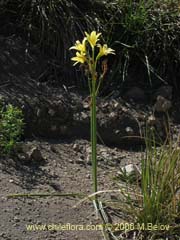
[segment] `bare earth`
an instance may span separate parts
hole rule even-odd
[[[28,163],[10,159],[2,159],[0,162],[0,190],[1,188],[0,202],[1,206],[0,211],[0,239],[11,240],[42,240],[46,239],[51,240],[69,240],[73,239],[78,240],[103,240],[101,231],[91,230],[75,230],[64,230],[56,229],[60,226],[70,224],[72,229],[74,225],[90,226],[103,223],[97,217],[92,202],[86,201],[75,207],[79,202],[79,198],[70,196],[66,197],[30,197],[8,198],[8,195],[18,193],[47,193],[51,194],[60,193],[81,193],[87,195],[92,193],[91,166],[88,156],[89,142],[85,140],[73,140],[66,142],[43,142],[39,140],[25,143],[34,146],[38,146],[45,160],[39,163]],[[138,162],[142,153],[138,152],[122,150],[115,148],[110,148],[100,145],[99,146],[100,153],[98,174],[99,178],[99,190],[118,189],[111,179],[116,176],[118,169],[129,162],[134,163]],[[33,229],[33,227],[40,227],[43,229]],[[111,193],[106,197],[111,199]],[[26,229],[29,224],[31,230]]]

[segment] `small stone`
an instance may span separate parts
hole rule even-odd
[[[55,114],[55,111],[53,109],[49,109],[48,113],[52,118]]]
[[[79,164],[85,164],[85,161],[81,158],[80,158],[75,161],[75,162]]]
[[[136,172],[137,170],[138,169],[134,166],[136,165],[130,164],[128,165],[127,165],[123,167],[122,166],[122,170],[126,172],[127,174],[131,174],[132,172]]]
[[[5,232],[1,232],[0,235],[1,237],[5,237],[6,235],[6,233]]]
[[[37,147],[33,147],[30,151],[29,153],[29,157],[30,159],[38,162],[44,160],[42,156],[41,152]]]
[[[90,176],[92,175],[88,174],[87,173],[86,178],[90,179],[92,177]]]
[[[57,183],[53,182],[49,184],[55,191],[61,191],[61,187],[59,183]]]
[[[78,151],[79,149],[78,144],[74,143],[76,144],[73,144],[73,150]]]
[[[127,135],[130,136],[134,135],[134,132],[132,128],[130,127],[126,127],[125,132],[126,130]]]
[[[115,160],[116,164],[120,164],[121,163],[121,159],[120,158],[116,158]]]
[[[109,115],[110,118],[115,119],[117,116],[118,115],[114,112],[111,112]]]
[[[20,220],[16,215],[14,218],[15,223],[16,222],[20,222]]]
[[[83,102],[83,108],[85,109],[89,109],[89,103],[87,102]]]
[[[152,115],[148,117],[147,121],[148,125],[153,126],[157,123],[157,121],[155,117],[155,116]]]
[[[29,155],[27,153],[23,152],[24,153],[19,153],[17,156],[19,160],[24,162],[29,161]]]
[[[12,183],[15,181],[12,179],[10,179],[9,182]]]
[[[133,177],[138,178],[140,174],[140,172],[136,165],[132,164],[129,164],[121,168],[121,171],[118,171],[118,175],[123,176],[129,177]]]
[[[120,130],[115,130],[115,134],[117,134],[117,136],[120,132]]]
[[[87,165],[92,165],[92,163],[91,159],[88,158],[86,162],[87,162]]]
[[[117,101],[114,103],[114,108],[118,108],[120,105]]]
[[[87,120],[88,116],[86,113],[82,112],[81,113],[81,119],[85,120],[86,118]]]
[[[108,102],[106,102],[102,104],[102,108],[107,108],[108,106]]]
[[[40,117],[41,113],[42,112],[40,108],[38,108],[36,113],[37,117]]]
[[[57,153],[57,151],[55,147],[51,145],[50,148],[51,151],[55,153]]]
[[[172,106],[172,105],[171,101],[170,101],[165,98],[161,96],[158,96],[156,102],[154,106],[154,110],[157,112],[165,112],[169,111]]]

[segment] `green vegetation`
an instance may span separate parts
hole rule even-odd
[[[135,180],[133,185],[127,177],[126,182],[126,188],[120,183],[121,197],[120,195],[121,200],[110,204],[110,206],[124,213],[124,220],[133,224],[137,227],[139,223],[141,226],[145,226],[145,231],[140,231],[143,229],[138,229],[139,233],[139,239],[160,239],[160,237],[164,238],[170,236],[178,237],[180,214],[180,195],[179,191],[180,181],[180,150],[177,145],[175,147],[170,140],[169,145],[164,145],[157,147],[154,140],[151,137],[151,142],[147,137],[145,157],[142,158],[141,171],[141,181],[136,184]],[[168,225],[170,226],[168,230],[163,231],[159,229],[152,231],[146,230],[148,228],[148,224],[152,224],[154,226]]]
[[[16,107],[15,107],[10,104],[8,105],[7,105],[6,109],[2,108],[1,107],[0,114],[0,148],[1,154],[11,154],[13,151],[15,147],[17,142],[20,138],[23,132],[23,125],[24,127],[23,119],[23,115],[21,110]]]
[[[119,50],[120,63],[117,70],[123,76],[122,80],[128,79],[133,85],[134,78],[137,78],[137,82],[141,85],[147,84],[148,82],[154,87],[163,82],[168,82],[177,87],[178,83],[177,81],[179,74],[178,64],[179,62],[179,56],[178,52],[179,46],[179,35],[180,37],[179,22],[180,12],[179,5],[179,1],[163,0],[158,1],[148,0],[140,0],[136,1],[130,0],[126,1],[120,0],[116,2],[116,7],[113,9],[114,13],[112,34],[113,38],[112,40]],[[138,74],[138,76],[134,76]]]
[[[147,143],[146,157],[142,161],[142,183],[143,205],[143,209],[138,216],[139,222],[143,222],[145,223],[151,222],[154,224],[174,224],[176,218],[178,213],[178,201],[176,193],[178,192],[180,182],[180,178],[179,174],[180,170],[180,162],[179,164],[180,156],[180,150],[177,146],[173,146],[171,141],[168,145],[162,145],[159,149],[155,144]]]
[[[108,75],[111,84],[111,88],[121,86],[125,83],[130,83],[134,84],[134,77],[139,85],[146,86],[150,84],[155,87],[163,82],[167,82],[177,88],[179,87],[179,80],[180,72],[178,67],[180,62],[179,53],[179,48],[180,30],[179,26],[180,10],[178,0],[162,0],[158,1],[150,0],[115,0],[111,1],[89,0],[73,0],[69,1],[65,0],[51,0],[47,1],[43,0],[30,0],[22,1],[4,0],[1,4],[1,8],[0,12],[3,20],[1,23],[1,31],[7,31],[7,29],[11,29],[21,34],[27,39],[27,43],[33,42],[45,52],[50,58],[50,69],[57,81],[69,80],[66,83],[73,84],[75,79],[77,84],[82,86],[84,82],[80,71],[76,71],[71,68],[70,58],[68,49],[76,39],[82,39],[85,30],[89,32],[95,29],[101,32],[106,36],[104,40],[114,48],[117,54],[116,59],[109,57],[109,69],[112,70]],[[15,27],[11,28],[8,25],[15,23]]]

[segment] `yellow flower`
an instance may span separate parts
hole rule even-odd
[[[86,62],[86,58],[85,54],[77,52],[76,53],[76,57],[72,57],[71,60],[76,62],[72,65],[75,65],[79,63],[83,63],[82,64]]]
[[[104,44],[103,46],[100,44],[96,45],[99,47],[99,52],[97,56],[97,60],[98,59],[103,56],[107,56],[109,54],[115,54],[115,52],[112,48],[108,48],[107,44]]]
[[[70,50],[74,49],[81,52],[81,53],[85,53],[86,51],[86,42],[87,38],[84,38],[82,42],[82,44],[78,39],[75,44],[75,45],[70,48]]]
[[[90,44],[92,48],[94,48],[96,44],[99,39],[98,37],[102,34],[101,33],[97,33],[96,35],[96,31],[92,31],[89,35],[86,31],[85,34],[86,36],[88,41]]]

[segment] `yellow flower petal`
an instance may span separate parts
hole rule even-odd
[[[85,34],[86,36],[88,41],[90,44],[92,48],[94,48],[97,42],[98,40],[99,42],[99,37],[101,34],[102,33],[97,33],[96,35],[96,31],[92,31],[89,35],[86,31]]]
[[[75,44],[75,45],[70,48],[71,51],[73,49],[81,52],[84,53],[86,52],[86,42],[87,38],[84,38],[82,42],[82,44],[78,39]]]
[[[103,46],[100,44],[96,45],[99,47],[99,52],[97,58],[98,59],[103,56],[107,56],[109,54],[115,54],[115,52],[112,48],[108,48],[107,44],[104,44]]]
[[[72,61],[74,61],[76,62],[72,65],[75,65],[79,63],[83,63],[82,64],[86,62],[86,56],[84,54],[77,52],[76,51],[76,56],[71,58]]]

